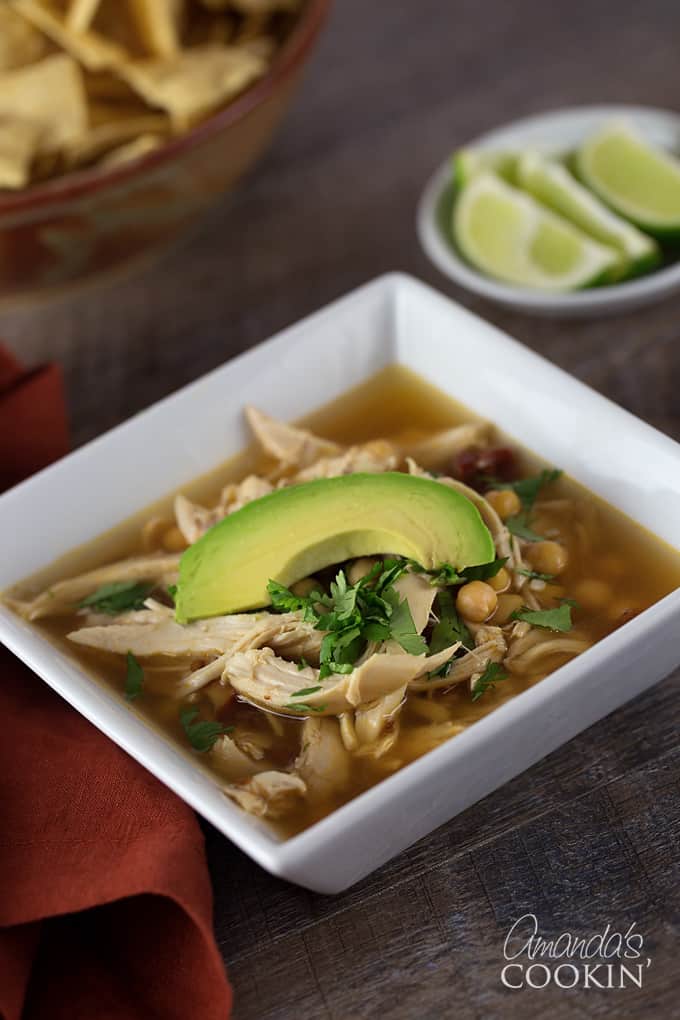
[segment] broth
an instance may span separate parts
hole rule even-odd
[[[563,476],[537,497],[531,527],[547,539],[558,539],[569,555],[568,566],[555,582],[532,581],[540,608],[556,607],[564,597],[578,600],[572,614],[579,634],[590,642],[597,641],[680,585],[680,554],[570,479]],[[435,692],[409,694],[401,711],[398,734],[387,752],[379,757],[352,755],[350,771],[342,788],[312,803],[303,800],[274,824],[283,836],[295,834],[541,680],[574,655],[558,652],[519,672],[513,672],[473,702],[468,682]],[[406,445],[457,424],[480,419],[402,366],[391,366],[334,402],[306,417],[302,425],[344,445],[381,437]],[[237,730],[241,738],[263,749],[270,768],[289,769],[299,750],[302,719],[267,713],[238,698],[228,699],[219,683],[203,689],[194,703],[203,714]],[[138,555],[144,549],[140,525],[151,517],[167,519],[157,530],[167,536],[172,527],[171,496],[102,537],[68,555],[11,593],[25,597],[61,577],[70,576],[122,556]],[[191,760],[223,782],[233,777],[220,772],[221,764],[214,754],[198,754],[189,748],[179,719],[177,698],[169,693],[187,669],[161,657],[145,667],[145,693],[130,708],[172,738]],[[126,671],[124,657],[75,647],[65,637],[74,627],[73,615],[42,619],[35,624],[56,646],[84,665],[90,674],[122,697]],[[226,481],[240,479],[248,471],[269,469],[272,464],[252,448],[182,490],[194,499],[214,502]],[[542,466],[534,456],[496,433],[492,442],[510,444],[517,452],[521,477],[534,473]]]

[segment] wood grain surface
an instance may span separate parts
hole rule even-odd
[[[0,315],[0,333],[29,363],[56,357],[65,368],[75,442],[86,440],[350,288],[388,269],[403,269],[429,280],[644,419],[680,439],[680,297],[622,317],[588,321],[548,321],[505,312],[457,291],[429,267],[417,246],[413,225],[416,200],[427,175],[452,147],[509,118],[572,103],[617,101],[674,107],[680,95],[680,7],[676,1],[576,0],[339,0],[294,109],[270,153],[239,191],[221,205],[193,238],[142,274],[54,303]],[[418,844],[344,895],[325,899],[271,878],[206,826],[216,897],[215,929],[236,991],[235,1020],[389,1018],[613,1017],[632,1020],[680,1017],[680,746],[680,672],[676,674]],[[641,988],[507,991],[500,982],[503,940],[513,920],[528,910],[538,915],[544,934],[592,934],[608,925],[623,931],[635,920],[651,962]]]

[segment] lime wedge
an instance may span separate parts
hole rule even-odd
[[[657,237],[680,237],[680,162],[669,154],[650,145],[626,124],[614,123],[604,127],[587,141],[576,154],[575,165],[578,173],[585,184],[618,213]]]
[[[517,168],[517,180],[519,185],[545,205],[569,220],[596,240],[617,250],[621,255],[621,276],[635,275],[653,268],[660,260],[660,251],[655,241],[632,225],[615,214],[594,195],[575,179],[563,165],[547,158],[536,152],[529,151],[520,157]]]
[[[620,266],[620,257],[616,251],[593,240],[570,223],[541,205],[530,196],[510,186],[492,173],[483,173],[474,178],[462,191],[453,211],[453,237],[460,251],[474,266],[493,277],[522,286],[551,291],[571,291],[606,281]]]
[[[483,172],[490,171],[511,183],[515,183],[515,171],[517,163],[517,154],[509,151],[497,151],[469,148],[464,148],[455,152],[452,157],[453,175],[453,181],[456,188],[461,189],[476,176]]]

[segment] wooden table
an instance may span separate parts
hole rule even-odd
[[[597,321],[553,322],[504,312],[455,291],[424,261],[412,227],[417,194],[432,167],[455,145],[508,118],[572,103],[618,101],[673,107],[678,102],[680,9],[676,0],[648,0],[644,7],[613,0],[514,0],[388,0],[340,0],[293,113],[271,152],[235,197],[223,203],[201,233],[141,276],[56,304],[0,316],[0,333],[29,361],[56,357],[66,369],[75,442],[84,441],[373,275],[399,267],[429,280],[651,423],[680,439],[680,297],[636,313]],[[313,895],[269,877],[211,829],[206,833],[216,895],[216,929],[236,992],[235,1020],[387,1018],[575,1017],[680,1018],[677,951],[680,928],[680,672],[676,674],[409,850],[348,893],[331,899]],[[526,911],[537,913],[543,932],[587,934],[636,922],[652,964],[645,972],[643,988],[508,991],[500,984],[504,937],[512,921]]]

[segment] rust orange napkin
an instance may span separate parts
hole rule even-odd
[[[0,745],[0,1020],[223,1020],[230,1015],[231,993],[212,931],[212,897],[201,831],[191,810],[71,708],[4,649],[0,648],[0,716],[3,734]],[[50,366],[27,372],[0,347],[0,483],[4,488],[62,455],[68,445],[59,369]]]

